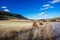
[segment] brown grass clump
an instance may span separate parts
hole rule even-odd
[[[33,26],[31,27],[35,27],[35,28],[39,26],[35,23],[37,22],[33,22]]]
[[[39,25],[43,25],[43,23],[39,23]]]

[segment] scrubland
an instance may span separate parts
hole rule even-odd
[[[54,32],[52,26],[49,24],[52,22],[48,22],[36,21],[29,21],[25,20],[27,21],[0,21],[0,40],[54,40]]]

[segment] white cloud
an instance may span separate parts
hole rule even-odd
[[[54,0],[52,1],[48,2],[54,4],[60,2],[60,0]]]
[[[1,6],[1,8],[5,9],[2,11],[6,11],[9,12],[9,9],[7,9],[7,6]]]
[[[51,5],[49,4],[44,4],[43,7],[47,7]]]
[[[46,7],[44,8],[40,8],[41,10],[45,10],[49,8],[50,7]]]
[[[49,4],[45,4],[42,6],[43,7],[39,9],[44,10],[51,8],[55,8],[51,5]]]
[[[39,15],[41,19],[45,19],[49,16],[44,12],[42,12],[37,15]]]
[[[6,6],[2,6],[1,8],[8,8]]]
[[[7,9],[2,10],[5,11],[9,12],[9,10]]]
[[[60,2],[60,0],[52,0],[54,1],[50,1],[49,4],[45,4],[41,7],[43,8],[39,8],[42,10],[46,10],[52,8],[53,8],[55,7],[50,4],[54,4]]]
[[[42,12],[37,15],[40,15],[41,16],[45,14],[45,12]]]

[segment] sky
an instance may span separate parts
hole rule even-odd
[[[0,0],[0,10],[1,10],[9,12],[16,14],[20,14],[30,19],[47,19],[55,17],[60,17],[60,0]]]

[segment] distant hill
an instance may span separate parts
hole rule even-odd
[[[60,21],[60,17],[53,17],[55,18],[45,19],[41,19],[37,21]]]
[[[48,20],[52,21],[60,21],[60,17],[55,17]]]
[[[0,11],[0,20],[4,20],[15,19],[29,19],[19,14],[15,14],[4,11]]]
[[[53,17],[55,18],[51,18],[51,20],[55,19],[56,20],[60,20],[60,17]]]

